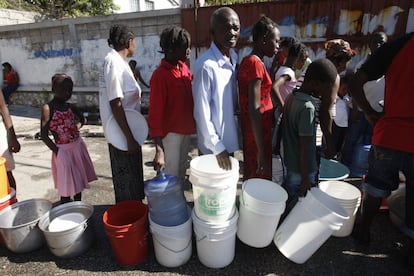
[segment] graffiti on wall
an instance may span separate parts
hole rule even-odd
[[[378,14],[364,13],[360,10],[340,10],[340,15],[333,29],[336,34],[341,35],[354,35],[360,32],[365,35],[378,31],[383,31],[389,36],[393,35],[399,18],[399,14],[404,11],[401,7],[395,6],[391,6],[381,10]],[[326,33],[328,29],[329,20],[328,16],[314,18],[301,26],[295,25],[293,16],[287,16],[278,22],[283,36],[289,36],[296,37],[301,39],[318,41],[318,39],[326,37]],[[411,12],[410,17],[414,16]]]
[[[46,59],[53,58],[66,57],[79,56],[81,52],[81,49],[77,48],[69,48],[55,49],[49,48],[51,49],[34,51],[34,57],[37,58],[41,58]]]
[[[357,11],[341,10],[339,20],[338,26],[337,30],[335,30],[338,35],[352,35],[360,32],[366,35],[374,32],[380,30],[384,32],[389,36],[394,34],[396,25],[398,21],[400,13],[404,11],[403,9],[397,6],[390,6],[382,10],[377,14],[370,14],[368,13],[362,14],[362,11]],[[359,24],[361,15],[362,17],[362,24]]]

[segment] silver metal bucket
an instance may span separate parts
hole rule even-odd
[[[46,242],[51,252],[56,256],[63,258],[70,258],[78,256],[87,251],[93,242],[94,234],[92,221],[91,219],[94,209],[92,205],[80,201],[76,201],[63,204],[53,208],[41,217],[39,223],[39,227],[43,233],[46,239]],[[83,221],[68,229],[60,231],[52,231],[48,228],[54,219],[70,213],[75,213],[80,215],[83,217]]]
[[[0,211],[0,230],[7,248],[13,252],[18,253],[25,253],[33,251],[41,247],[45,243],[44,235],[38,227],[38,223],[41,216],[47,212],[52,208],[52,204],[50,201],[43,199],[31,199],[29,200],[21,201],[13,204]]]

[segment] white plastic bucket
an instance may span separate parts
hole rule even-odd
[[[299,264],[306,262],[327,239],[332,235],[333,231],[338,230],[349,216],[342,206],[336,202],[333,198],[316,188],[312,188],[305,197],[300,199],[276,231],[273,241],[281,253],[286,257],[292,261]]]
[[[210,154],[196,157],[190,163],[190,174],[189,179],[193,186],[194,208],[197,215],[200,219],[210,222],[220,223],[228,220],[233,217],[235,210],[235,204],[237,189],[237,183],[239,179],[239,163],[235,158],[230,157],[232,168],[231,170],[227,171],[219,167],[215,155]]]
[[[193,209],[192,215],[194,230],[196,237],[196,245],[198,258],[203,265],[210,268],[222,268],[228,265],[233,261],[235,254],[235,247],[237,227],[237,222],[239,215],[237,209],[230,220],[220,223],[210,223],[198,218],[194,210]]]
[[[281,214],[284,212],[286,203],[288,196],[286,192],[281,186],[271,181],[263,179],[254,178],[248,180],[243,183],[242,190],[240,197],[240,216],[238,221],[237,236],[242,242],[252,247],[261,248],[268,246],[272,242]]]
[[[356,214],[361,202],[361,191],[356,187],[348,183],[341,181],[324,181],[319,183],[319,188],[324,192],[335,199],[347,212],[350,218],[344,222],[340,229],[334,231],[332,235],[338,237],[345,237],[350,235],[352,231],[354,225],[355,219]]]
[[[157,224],[151,220],[151,216],[149,214],[150,231],[151,231],[153,240],[155,255],[157,262],[163,266],[168,267],[177,267],[183,265],[190,259],[192,252],[192,220],[190,214],[192,209],[188,207],[189,213],[189,219],[181,225],[173,226],[164,226]]]

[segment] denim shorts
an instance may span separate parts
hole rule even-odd
[[[370,151],[368,161],[369,167],[367,176],[363,184],[364,191],[374,197],[381,198],[385,198],[389,196],[391,192],[399,187],[399,170],[403,173],[406,179],[406,224],[410,229],[414,229],[414,179],[414,153],[410,153],[372,145]]]
[[[296,197],[301,183],[301,175],[300,173],[290,172],[288,170],[287,176],[283,184],[283,186],[286,190],[290,198],[291,197]],[[318,172],[313,172],[308,175],[312,188],[313,187],[315,186],[315,181],[316,173]]]

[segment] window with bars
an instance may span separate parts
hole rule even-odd
[[[137,11],[139,11],[139,0],[130,0],[130,10],[134,12]]]
[[[145,0],[145,9],[148,10],[154,10],[154,1]]]

